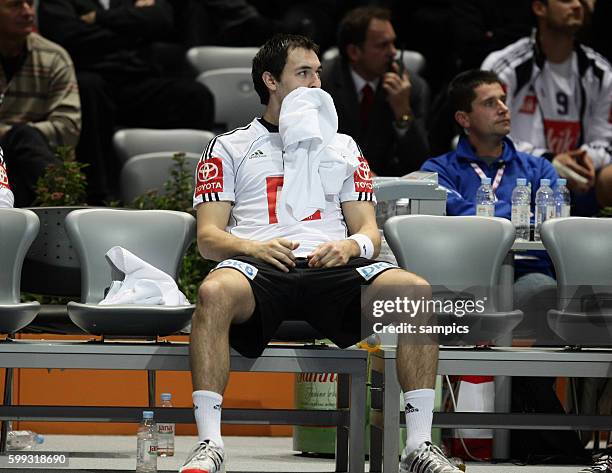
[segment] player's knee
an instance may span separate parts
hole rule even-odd
[[[194,315],[204,317],[208,314],[214,313],[214,319],[224,324],[228,321],[232,320],[237,309],[237,305],[240,298],[229,282],[220,278],[206,278],[202,283],[198,290],[197,309]]]

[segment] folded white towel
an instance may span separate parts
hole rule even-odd
[[[331,95],[321,89],[300,87],[291,92],[284,98],[281,108],[279,120],[279,131],[283,145],[284,157],[284,183],[278,207],[278,220],[280,224],[290,224],[308,217],[318,210],[324,210],[326,205],[325,194],[335,194],[339,193],[346,178],[352,174],[359,164],[356,156],[346,159],[330,145],[337,133],[338,121],[337,115]]]
[[[129,304],[178,306],[179,305],[190,305],[184,295],[179,289],[172,277],[141,259],[129,251],[119,246],[115,246],[106,253],[106,257],[110,265],[126,276],[122,281],[113,281],[107,295],[99,304],[104,305]]]

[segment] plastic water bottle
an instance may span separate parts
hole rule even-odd
[[[158,442],[158,446],[157,450],[158,456],[174,456],[174,451],[175,423],[157,423]],[[161,407],[171,408],[172,406],[170,393],[161,393]]]
[[[151,411],[143,411],[143,418],[138,429],[137,440],[137,457],[136,472],[141,473],[157,473],[157,427],[153,419],[154,413]]]
[[[476,216],[492,217],[494,216],[495,206],[495,199],[491,185],[491,179],[487,177],[483,177],[481,180],[481,185],[478,189],[476,195]]]
[[[516,240],[523,241],[529,241],[529,236],[530,230],[529,226],[530,222],[530,210],[531,192],[529,188],[526,184],[526,178],[518,178],[516,182],[516,186],[513,191],[512,196],[512,201],[511,220],[515,228]]]
[[[544,222],[555,217],[555,204],[554,193],[550,185],[550,179],[540,179],[540,186],[537,192],[535,201],[536,205],[536,213],[534,237],[534,241],[541,241],[540,229]]]
[[[27,430],[20,430],[16,431],[9,431],[7,435],[7,450],[31,450],[34,446],[42,444],[44,441],[44,437],[31,431]]]
[[[555,207],[556,213],[557,218],[570,216],[570,209],[571,201],[570,192],[566,185],[568,180],[561,178],[557,180],[557,185],[554,192]]]

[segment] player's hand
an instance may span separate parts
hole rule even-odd
[[[595,179],[595,172],[592,160],[586,151],[582,150],[573,150],[566,153],[562,153],[555,156],[554,160],[560,163],[584,178],[586,182],[579,181],[568,176],[568,187],[573,191],[581,193],[589,190],[594,185]]]
[[[95,10],[81,16],[80,17],[80,18],[84,23],[89,24],[95,24],[96,20],[96,12]]]
[[[323,243],[313,250],[313,252],[307,256],[308,260],[308,266],[312,268],[327,268],[346,264],[351,257],[355,257],[360,255],[360,251],[359,244],[354,240],[348,239]]]
[[[382,79],[382,86],[387,95],[387,100],[393,111],[396,119],[400,119],[405,114],[411,115],[412,111],[410,96],[412,87],[408,73],[405,70],[401,76],[399,73],[399,66],[395,61],[391,63],[392,71],[385,73]]]
[[[296,256],[295,258],[292,251],[296,249],[300,243],[281,238],[277,238],[263,242],[254,242],[253,250],[251,251],[250,255],[274,266],[284,272],[288,272],[290,269],[295,267]]]
[[[149,7],[154,6],[155,2],[155,0],[136,0],[134,4],[134,6],[138,8],[143,7]]]

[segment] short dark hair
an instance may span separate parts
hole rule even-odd
[[[390,21],[391,17],[391,12],[386,8],[367,6],[369,7],[361,7],[351,10],[344,16],[339,25],[337,42],[340,54],[343,58],[347,59],[347,54],[346,50],[348,45],[351,44],[361,47],[365,41],[368,29],[372,19],[377,19],[385,21]]]
[[[287,61],[288,54],[292,49],[300,48],[314,51],[319,57],[319,46],[313,41],[305,36],[288,34],[277,34],[270,39],[262,46],[253,59],[252,64],[252,79],[254,87],[263,105],[267,105],[269,101],[269,92],[263,81],[262,76],[265,71],[270,72],[275,79],[279,80]]]
[[[472,69],[458,74],[451,82],[448,89],[448,94],[453,114],[458,111],[471,112],[472,108],[472,103],[476,97],[475,89],[480,85],[498,83],[503,87],[504,85],[498,75],[492,71],[486,70]]]

